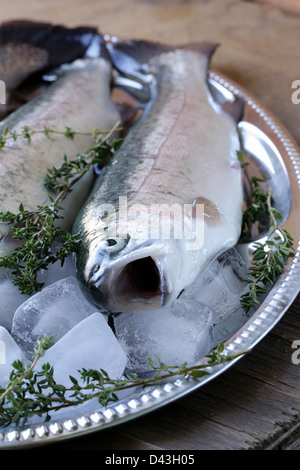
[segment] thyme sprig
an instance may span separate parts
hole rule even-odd
[[[39,206],[33,211],[28,211],[20,204],[18,213],[6,212],[0,212],[0,222],[11,226],[10,231],[11,238],[20,242],[13,251],[0,258],[0,266],[11,270],[13,277],[12,281],[23,294],[30,295],[43,287],[43,283],[38,281],[38,273],[42,270],[47,269],[48,265],[60,261],[62,266],[70,254],[76,252],[80,244],[79,234],[71,234],[61,228],[57,222],[64,218],[61,204],[76,184],[89,170],[93,164],[103,165],[112,155],[120,144],[121,140],[111,138],[120,127],[119,121],[107,132],[101,133],[97,130],[93,132],[95,145],[83,154],[78,154],[74,160],[67,160],[66,155],[60,168],[50,168],[45,178],[45,187],[57,193],[56,197],[49,196],[48,204]],[[67,138],[79,133],[67,128]],[[30,137],[36,133],[41,131],[30,131]],[[53,132],[58,133],[62,132],[48,129],[48,133]],[[54,248],[59,244],[59,249]],[[9,135],[7,130],[5,136]]]
[[[247,207],[244,209],[243,214],[241,235],[241,239],[247,241],[251,240],[251,229],[256,222],[265,226],[266,222],[269,218],[267,201],[268,199],[268,192],[262,187],[261,183],[266,183],[262,178],[255,176],[251,176],[248,169],[249,163],[245,159],[244,153],[241,151],[237,151],[238,159],[244,171],[245,183],[249,186],[245,190],[244,198],[247,203]]]
[[[249,270],[250,277],[245,281],[248,283],[249,289],[246,293],[241,296],[241,304],[246,313],[252,308],[260,304],[260,296],[267,293],[267,286],[272,284],[276,281],[277,277],[283,273],[285,268],[285,263],[294,253],[293,239],[286,229],[281,225],[283,218],[280,212],[272,206],[271,199],[271,191],[270,189],[267,198],[267,206],[270,219],[270,227],[266,239],[262,242],[257,242],[253,244],[252,264]]]
[[[15,423],[19,423],[21,418],[23,418],[28,415],[27,410],[28,406],[24,406],[24,402],[29,398],[28,394],[33,387],[28,385],[33,382],[34,370],[38,361],[44,354],[44,352],[52,346],[52,337],[45,336],[40,340],[38,341],[34,349],[33,358],[33,362],[25,367],[20,360],[14,361],[12,365],[13,368],[11,372],[8,385],[5,389],[0,388],[0,425],[4,426]],[[34,407],[33,402],[30,407]]]
[[[285,228],[281,225],[283,221],[283,216],[273,205],[271,187],[269,187],[268,191],[262,188],[260,183],[264,183],[264,179],[254,176],[251,177],[247,171],[247,163],[242,152],[238,152],[238,157],[244,169],[250,188],[250,197],[251,203],[247,209],[243,212],[242,233],[251,233],[251,227],[255,222],[268,221],[269,228],[267,234],[262,241],[258,241],[253,244],[252,262],[249,271],[249,277],[245,280],[248,285],[248,291],[241,296],[241,305],[247,314],[254,307],[259,305],[261,296],[266,294],[268,290],[267,287],[275,282],[278,276],[284,272],[285,266],[285,262],[294,254],[293,238]]]
[[[24,366],[20,360],[14,362],[8,385],[5,389],[0,389],[0,426],[4,427],[12,424],[23,425],[35,415],[42,416],[46,422],[51,418],[51,413],[82,404],[92,399],[97,399],[100,405],[105,406],[118,400],[117,393],[122,391],[154,384],[180,376],[197,379],[210,374],[208,368],[229,362],[248,353],[249,349],[232,355],[224,354],[224,346],[222,342],[212,353],[207,355],[206,362],[192,366],[186,364],[171,366],[164,364],[157,356],[158,366],[153,366],[153,360],[148,359],[149,364],[155,375],[147,379],[142,379],[133,374],[128,379],[111,379],[105,370],[85,369],[80,370],[80,381],[70,375],[70,387],[55,383],[54,374],[54,368],[48,363],[43,363],[36,372],[37,364],[45,350],[51,347],[51,337],[45,337],[36,345],[32,365]]]
[[[11,270],[12,276],[12,283],[18,287],[21,293],[30,295],[34,292],[42,289],[43,283],[38,281],[38,273],[52,264],[59,260],[62,266],[65,260],[71,253],[76,252],[80,242],[78,235],[66,232],[57,226],[55,226],[55,221],[63,218],[60,212],[60,208],[53,201],[47,206],[40,206],[34,211],[26,211],[21,204],[17,215],[9,212],[4,213],[0,212],[0,220],[5,223],[16,224],[11,229],[11,235],[12,239],[21,241],[12,252],[0,258],[0,266]],[[57,250],[54,249],[58,240],[61,241]]]
[[[252,225],[256,222],[261,222],[263,219],[266,224],[266,221],[269,217],[268,196],[268,192],[261,187],[260,183],[264,183],[264,179],[254,176],[250,180],[251,193],[250,194],[251,200],[251,204],[244,210],[242,224],[242,231],[244,234],[251,231]]]
[[[75,136],[84,136],[93,137],[96,143],[100,139],[106,134],[111,134],[111,129],[107,130],[101,130],[97,128],[90,132],[77,131],[68,126],[67,126],[62,130],[55,129],[45,126],[41,129],[33,129],[26,125],[22,127],[21,133],[14,130],[12,132],[7,124],[0,135],[0,151],[6,146],[7,142],[11,140],[15,142],[19,139],[23,139],[29,144],[31,143],[32,137],[39,134],[43,134],[46,136],[50,136],[51,134],[64,136],[73,140]],[[120,123],[119,122],[114,131],[122,130]]]

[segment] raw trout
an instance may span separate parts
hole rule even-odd
[[[10,131],[22,132],[25,125],[31,129],[42,130],[45,126],[62,132],[68,126],[75,131],[84,132],[91,132],[95,129],[109,130],[119,121],[119,113],[115,105],[110,101],[110,87],[112,67],[106,51],[106,56],[93,59],[79,59],[71,64],[63,67],[59,73],[59,78],[40,94],[6,118],[0,125],[0,134],[7,125]],[[18,214],[20,202],[26,210],[35,210],[38,205],[49,204],[49,194],[44,185],[45,177],[48,169],[61,166],[65,154],[69,160],[75,159],[78,153],[83,153],[94,145],[94,137],[75,135],[74,140],[58,134],[37,134],[32,137],[31,143],[27,144],[24,138],[18,138],[15,142],[11,139],[7,141],[5,146],[0,152],[0,210],[4,212],[9,211]],[[85,177],[84,185],[78,187],[68,198],[64,214],[64,229],[70,229],[81,204],[90,191],[93,180],[93,172],[89,171]],[[9,229],[6,225],[1,225],[0,230],[0,237],[4,238]],[[1,244],[3,252],[5,243]]]
[[[81,235],[83,247],[77,258],[78,275],[86,290],[98,305],[112,312],[157,308],[173,301],[185,287],[191,284],[199,273],[216,256],[236,244],[240,235],[243,206],[243,195],[241,169],[236,153],[240,146],[236,120],[213,102],[207,86],[207,67],[216,45],[207,44],[170,48],[140,41],[117,44],[111,51],[116,66],[121,62],[120,70],[135,61],[140,64],[139,81],[147,69],[156,85],[153,101],[142,118],[132,128],[118,151],[98,179],[91,194],[79,214],[73,229]],[[232,107],[241,117],[242,113],[241,102],[237,100]],[[127,60],[126,54],[131,55],[132,60]]]

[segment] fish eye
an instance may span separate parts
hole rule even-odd
[[[116,238],[108,238],[104,243],[103,249],[108,253],[116,253],[120,251],[126,246],[127,242],[127,240],[126,239]]]
[[[119,243],[118,242],[118,241],[114,239],[108,239],[107,238],[106,243],[109,247],[114,246]]]

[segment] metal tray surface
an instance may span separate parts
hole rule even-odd
[[[237,84],[219,73],[213,71],[209,72],[209,86],[216,101],[232,100],[235,94],[245,100],[245,113],[243,121],[239,125],[245,150],[255,164],[257,170],[272,187],[275,204],[284,216],[284,225],[295,240],[295,254],[286,264],[284,273],[280,276],[258,308],[238,330],[224,342],[225,348],[224,353],[233,354],[252,348],[268,334],[285,313],[298,294],[300,286],[300,154],[296,143],[291,135],[272,113],[267,110],[258,100]],[[211,374],[198,379],[181,377],[156,385],[137,389],[130,395],[106,407],[101,407],[97,404],[86,411],[82,408],[72,409],[66,418],[54,419],[46,423],[41,421],[21,428],[11,427],[0,429],[0,448],[4,449],[33,447],[78,436],[112,427],[141,416],[183,397],[214,379],[220,374],[225,372],[244,356],[240,357],[227,363],[207,369]],[[239,247],[251,256],[251,244]]]

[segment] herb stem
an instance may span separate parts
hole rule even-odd
[[[274,282],[277,277],[284,271],[284,263],[292,254],[294,250],[292,237],[280,223],[284,217],[272,205],[271,188],[270,186],[266,199],[267,212],[269,216],[270,226],[267,238],[264,243],[258,242],[254,243],[254,248],[252,265],[249,272],[250,276],[246,281],[249,286],[249,291],[241,297],[241,304],[246,312],[259,303],[259,295],[267,293],[266,286]]]
[[[192,376],[193,372],[202,370],[232,361],[251,352],[250,349],[231,355],[222,355],[222,361],[218,360],[188,367],[176,366],[168,366],[168,373],[164,374],[160,374],[161,370],[162,369],[158,368],[158,373],[152,377],[148,379],[116,380],[108,379],[105,384],[106,386],[111,385],[112,387],[111,394],[116,393],[133,388],[154,385],[155,383],[170,379],[177,376]],[[57,411],[63,408],[68,408],[66,407],[77,405],[78,401],[65,400],[62,404],[60,398],[51,397],[51,401],[61,403],[58,407],[55,406],[47,409],[50,411]],[[99,398],[105,390],[105,387],[99,386],[99,390],[96,392],[89,395],[88,400],[95,398]],[[66,388],[65,392],[71,392],[75,390],[72,388]],[[77,386],[77,389],[84,391],[85,387]],[[170,369],[176,369],[173,371]],[[95,388],[98,388],[96,385]]]
[[[25,125],[22,130],[22,132],[10,131],[7,125],[0,136],[0,149],[4,148],[8,140],[12,140],[15,141],[19,138],[24,138],[29,144],[33,136],[39,134],[43,134],[49,136],[50,134],[61,135],[72,139],[76,136],[85,136],[92,137],[96,140],[98,136],[106,135],[105,134],[111,135],[111,129],[107,130],[103,130],[95,129],[91,132],[76,131],[69,127],[65,125],[65,130],[59,130],[47,127],[46,126],[42,129],[32,129]],[[114,131],[118,131],[122,130],[121,123],[120,121]]]
[[[136,379],[131,382],[133,383],[118,386],[116,391],[119,391],[138,386],[143,386],[150,385],[158,381],[162,381],[180,375],[191,375],[191,372],[195,371],[202,370],[232,361],[251,352],[250,348],[249,350],[244,350],[238,353],[231,355],[222,355],[222,361],[218,360],[214,361],[187,367],[181,368],[181,366],[168,366],[168,373],[164,374],[160,374],[161,369],[157,368],[152,368],[158,370],[158,373],[154,376],[148,379]],[[171,369],[176,369],[173,371],[169,370]],[[112,381],[112,384],[117,382]]]
[[[67,256],[76,251],[80,244],[79,235],[66,232],[55,222],[64,218],[62,208],[58,206],[72,190],[74,185],[89,171],[93,164],[104,165],[122,141],[113,137],[121,128],[121,121],[117,121],[108,132],[96,130],[91,133],[80,133],[80,134],[94,136],[94,146],[90,148],[83,154],[77,154],[76,159],[68,161],[65,155],[62,165],[58,168],[49,169],[45,178],[44,185],[48,190],[56,192],[56,196],[52,197],[49,193],[49,204],[37,207],[35,211],[26,211],[21,203],[19,207],[19,213],[15,214],[8,212],[0,212],[0,222],[6,223],[12,239],[21,241],[15,250],[0,258],[0,266],[11,270],[13,277],[12,283],[18,286],[21,293],[30,295],[39,290],[43,287],[43,283],[38,282],[37,277],[39,272],[60,259],[62,266]],[[0,150],[4,146],[6,139],[10,137],[17,139],[18,135],[12,133],[6,128],[2,136],[0,134]],[[46,135],[53,131],[71,138],[76,134],[68,127],[66,132],[47,129]],[[34,134],[44,132],[31,130],[25,126],[23,133],[27,135],[28,143]],[[62,247],[57,251],[52,251],[58,240]]]
[[[13,422],[18,423],[21,419],[24,424],[29,417],[43,414],[49,417],[49,412],[56,411],[81,404],[96,397],[101,405],[106,406],[108,402],[117,400],[117,392],[134,388],[148,386],[171,379],[176,376],[197,378],[210,374],[205,369],[224,364],[247,354],[250,350],[241,351],[235,354],[229,355],[223,353],[224,346],[221,342],[216,350],[206,356],[201,364],[189,366],[185,363],[180,366],[169,366],[161,362],[157,356],[158,366],[153,366],[153,361],[149,359],[149,363],[155,375],[147,379],[143,379],[133,376],[128,379],[111,379],[104,370],[81,370],[82,386],[75,378],[71,377],[72,387],[66,387],[55,382],[53,375],[54,369],[48,364],[42,364],[41,371],[35,373],[34,369],[44,350],[51,346],[50,338],[44,337],[35,349],[34,361],[25,372],[22,364],[12,364],[17,370],[16,374],[11,373],[11,383],[0,397],[0,425],[7,425]],[[43,393],[46,388],[47,394]],[[30,396],[25,395],[29,392]]]
[[[56,205],[63,201],[72,188],[88,171],[94,162],[94,158],[95,150],[96,149],[92,148],[84,155],[85,160],[88,164],[66,185],[63,188],[54,200],[53,204]],[[108,142],[115,132],[121,129],[120,128],[121,123],[119,120],[109,131],[101,132],[101,138],[97,143],[97,146],[100,146]]]
[[[49,348],[48,342],[49,338],[48,337],[44,337],[41,341],[38,342],[38,347],[34,356],[33,360],[31,364],[22,375],[13,380],[10,386],[5,389],[5,390],[0,397],[0,402],[4,400],[6,396],[14,390],[17,385],[18,385],[30,375],[33,371],[38,361],[43,354],[45,350],[48,346]]]

